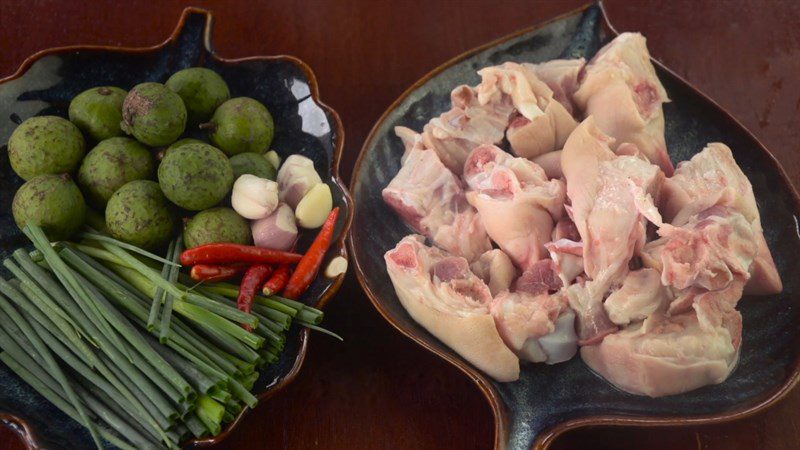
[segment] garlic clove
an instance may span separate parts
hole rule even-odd
[[[239,177],[234,184],[231,199],[232,206],[235,211],[244,218],[256,220],[269,216],[277,207],[279,202],[278,195],[278,183],[249,174],[246,174]]]
[[[311,229],[318,228],[324,223],[331,211],[333,206],[332,196],[330,188],[327,184],[319,184],[310,189],[298,204],[295,210],[295,215],[300,226],[304,228]]]

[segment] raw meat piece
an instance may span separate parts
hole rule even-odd
[[[662,269],[661,280],[663,284],[673,286],[678,289],[697,287],[709,290],[719,290],[725,288],[736,279],[748,280],[749,270],[757,251],[755,238],[751,226],[742,215],[719,206],[715,206],[691,218],[689,222],[680,227],[667,224],[662,224],[658,232],[662,237],[664,248],[659,251]]]
[[[599,345],[581,347],[581,357],[590,368],[621,389],[631,393],[656,397],[683,393],[710,384],[719,384],[727,378],[737,362],[741,343],[741,316],[734,308],[717,313],[710,321],[705,311],[692,311],[670,317],[659,314],[652,315],[640,323],[633,324],[618,332],[607,336]]]
[[[464,176],[470,189],[466,198],[479,212],[485,211],[486,215],[481,217],[483,225],[490,236],[521,270],[527,270],[545,254],[544,243],[549,241],[554,222],[563,214],[564,184],[559,180],[548,181],[542,169],[532,162],[522,158],[515,158],[494,146],[480,146],[473,151],[465,164]]]
[[[471,270],[487,284],[493,296],[498,295],[501,291],[508,290],[517,274],[517,271],[511,260],[502,250],[496,249],[492,249],[483,254],[471,264]]]
[[[556,273],[564,286],[568,286],[580,275],[584,272],[583,259],[582,257],[583,247],[582,243],[563,238],[560,238],[544,245],[549,253]],[[559,229],[557,224],[554,234]]]
[[[557,150],[551,152],[545,153],[531,160],[535,163],[540,166],[545,172],[548,178],[553,179],[563,178],[563,172],[561,166],[561,158],[562,150]]]
[[[435,152],[412,148],[399,172],[383,191],[383,198],[414,230],[428,237],[438,246],[450,252],[472,260],[491,248],[491,244],[478,214],[467,202],[459,179],[442,164]]]
[[[396,247],[385,254],[387,269],[401,303],[415,321],[460,355],[498,381],[513,381],[519,378],[519,360],[504,343],[498,332],[493,318],[489,312],[492,299],[489,289],[480,279],[470,272],[467,263],[463,258],[451,256],[439,249],[425,246],[423,236],[409,235],[399,242]]]
[[[483,81],[476,89],[479,102],[484,105],[512,103],[518,115],[510,121],[506,135],[515,155],[531,159],[548,152],[561,148],[569,135],[577,124],[569,111],[554,98],[554,93],[547,84],[538,78],[535,66],[508,62],[501,65],[484,68],[478,72]]]
[[[570,306],[576,313],[578,344],[582,346],[590,346],[600,343],[605,338],[619,329],[609,318],[603,305],[603,296],[606,289],[593,281],[587,281],[582,284],[572,284],[565,290]]]
[[[540,80],[544,82],[553,92],[553,98],[563,105],[570,114],[574,115],[576,109],[573,103],[572,97],[579,87],[578,77],[586,62],[584,58],[564,60],[564,59],[546,61],[542,63],[530,65],[533,69]],[[523,66],[529,66],[529,64],[523,64]]]
[[[638,33],[622,33],[599,51],[587,65],[579,88],[573,97],[576,105],[584,112],[586,117],[593,116],[601,130],[617,140],[610,145],[613,150],[623,143],[634,143],[651,162],[660,166],[667,175],[671,175],[673,167],[668,155],[664,135],[664,117],[662,104],[669,101],[667,95],[656,74],[647,49],[645,37]]]
[[[464,162],[471,150],[482,144],[496,144],[502,141],[514,108],[509,100],[499,99],[499,101],[483,104],[479,103],[474,89],[465,84],[454,89],[451,93],[452,108],[424,126],[422,134],[418,135],[406,127],[396,127],[395,132],[405,142],[407,154],[411,148],[428,149],[434,150],[447,168],[457,175],[462,173]]]
[[[657,197],[664,176],[659,168],[635,156],[617,156],[608,148],[613,139],[601,132],[590,116],[572,134],[565,145],[562,155],[562,165],[567,185],[567,194],[571,202],[571,215],[583,243],[583,262],[586,274],[596,282],[595,287],[601,296],[610,288],[621,283],[628,270],[628,263],[635,251],[644,246],[646,226],[642,212],[656,211],[650,200]]]
[[[759,214],[751,184],[736,163],[729,148],[722,143],[710,143],[690,160],[680,163],[674,175],[664,183],[661,207],[665,220],[677,225],[681,225],[700,212],[708,209],[715,205],[725,206],[742,214],[752,227],[757,246],[757,254],[751,269],[751,280],[745,287],[745,294],[760,295],[776,294],[782,290],[782,283],[771,254],[764,238]]]
[[[491,310],[499,332],[505,342],[520,358],[533,362],[543,362],[554,364],[568,360],[577,352],[577,338],[574,331],[574,314],[568,307],[563,295],[559,293],[551,295],[546,293],[535,295],[525,292],[517,292],[511,293],[506,291],[497,296],[492,303]]]
[[[543,293],[552,293],[559,290],[563,285],[562,280],[559,278],[557,268],[554,262],[549,259],[543,259],[538,261],[518,278],[514,281],[513,288],[514,292],[525,292],[529,294],[536,295]]]
[[[649,268],[644,268],[629,272],[619,289],[611,293],[604,302],[604,307],[610,320],[617,325],[624,326],[630,323],[643,320],[658,311],[662,311],[666,309],[669,293],[666,287],[661,284],[661,275],[659,271]]]

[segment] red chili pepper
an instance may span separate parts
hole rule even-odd
[[[226,281],[246,271],[249,266],[246,264],[220,265],[199,264],[192,267],[190,273],[192,279],[201,282],[213,282]]]
[[[319,270],[325,254],[330,246],[337,218],[338,218],[339,208],[337,207],[332,210],[311,246],[299,262],[294,272],[291,276],[287,284],[283,294],[287,298],[296,299],[306,291],[316,276]]]
[[[295,263],[301,260],[302,256],[298,254],[252,246],[248,246],[228,243],[215,243],[192,248],[185,251],[181,255],[181,263],[186,266],[200,264],[229,264],[240,263],[263,264],[288,263]]]
[[[291,265],[287,264],[282,264],[275,270],[270,278],[265,283],[262,291],[265,296],[276,295],[280,293],[286,286],[292,272]]]
[[[239,293],[237,300],[237,306],[239,310],[249,313],[251,309],[254,298],[259,288],[270,275],[273,270],[272,266],[261,264],[256,264],[247,269],[241,283]],[[252,332],[252,328],[248,325],[244,324],[245,329]]]

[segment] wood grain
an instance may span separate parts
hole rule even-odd
[[[388,449],[491,448],[493,427],[490,409],[476,388],[463,375],[399,335],[376,314],[353,278],[348,279],[326,315],[326,325],[346,337],[344,345],[323,336],[313,336],[306,365],[295,383],[271,401],[259,406],[217,450],[293,448],[348,449],[377,448]],[[192,3],[215,11],[214,46],[225,58],[264,54],[295,54],[316,71],[323,100],[341,113],[346,129],[346,155],[342,164],[345,180],[370,127],[383,110],[408,86],[432,68],[474,46],[570,10],[584,2],[512,0],[490,1],[367,0],[256,2],[241,0]],[[645,33],[652,55],[698,86],[734,114],[766,144],[785,167],[796,185],[800,176],[800,2],[658,0],[638,1],[610,0],[607,5],[612,23],[619,29]],[[44,48],[73,44],[148,46],[160,42],[171,32],[186,2],[144,0],[80,2],[30,0],[0,0],[0,77],[13,73],[26,56]],[[556,441],[556,449],[796,449],[800,440],[800,390],[795,390],[788,398],[768,412],[744,421],[719,426],[656,429],[604,428],[577,430]],[[0,428],[0,449],[24,448],[9,430]]]

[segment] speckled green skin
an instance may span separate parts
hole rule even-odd
[[[85,141],[79,129],[71,122],[63,118],[55,116],[40,116],[27,119],[15,129],[8,142],[8,150],[11,167],[22,179],[29,180],[41,174],[52,174],[73,173],[78,167],[85,153]]]
[[[273,165],[260,153],[243,153],[230,157],[230,161],[233,168],[234,179],[238,179],[242,174],[251,174],[261,178],[265,178],[275,181],[276,177],[276,171]]]
[[[190,138],[184,138],[175,142],[169,146],[166,150],[165,154],[170,151],[176,148],[189,144],[205,144],[207,143],[198,139]]]
[[[227,101],[217,108],[210,122],[210,131],[209,136],[213,144],[230,156],[245,152],[266,153],[274,137],[274,123],[271,115],[265,106],[256,100],[246,97],[239,97]]]
[[[89,136],[95,143],[112,137],[125,135],[120,126],[122,119],[122,107],[127,91],[117,87],[96,87],[85,91],[76,96],[70,103],[68,112],[69,118],[78,128]]]
[[[232,167],[227,157],[219,149],[207,144],[187,144],[168,152],[160,163],[158,171],[158,178],[161,189],[170,201],[187,210],[200,211],[216,205],[230,192],[234,180]]]
[[[153,181],[145,180],[136,180],[126,184],[114,193],[108,202],[105,213],[106,225],[111,235],[118,239],[143,248],[155,248],[165,243],[172,237],[176,224],[176,218],[167,200],[161,191],[158,184]]]
[[[225,207],[217,207],[200,212],[187,222],[183,232],[183,237],[186,248],[190,248],[211,243],[232,243],[246,245],[250,243],[252,238],[248,221],[237,214],[233,209]]]
[[[189,123],[196,124],[209,120],[217,107],[230,98],[230,94],[227,84],[216,72],[206,68],[196,67],[182,70],[172,75],[165,84],[169,88],[178,94],[183,100],[187,110]]]
[[[90,203],[94,206],[102,209],[115,191],[130,181],[153,178],[155,167],[149,150],[137,141],[124,137],[114,137],[102,141],[86,155],[78,172],[78,182]]]
[[[21,186],[16,193],[12,203],[12,212],[16,223],[20,229],[30,223],[40,226],[51,241],[67,239],[78,231],[84,223],[87,209],[83,196],[78,188],[68,175],[45,174],[33,178]]]
[[[187,118],[187,112],[182,100],[176,93],[159,83],[149,82],[137,85],[129,92],[124,101],[122,111],[123,120],[121,126],[123,130],[147,146],[164,146],[173,143],[185,130]]]

